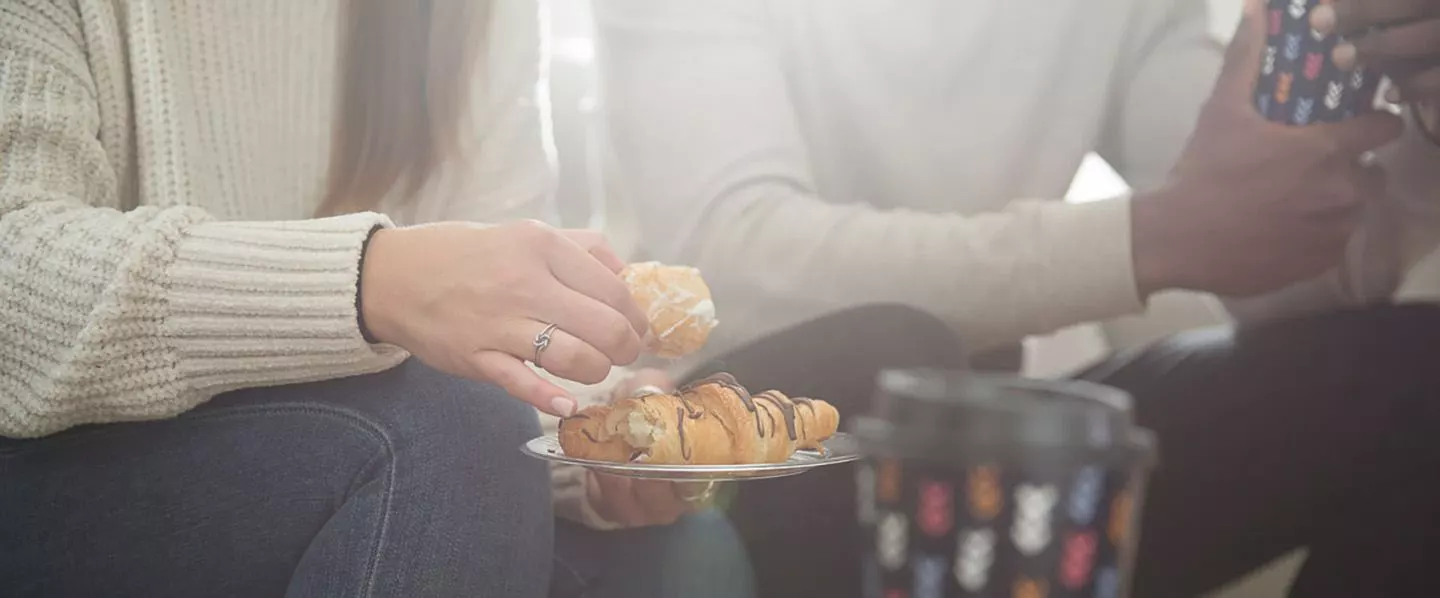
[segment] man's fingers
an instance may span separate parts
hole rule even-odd
[[[1355,62],[1382,67],[1396,63],[1401,63],[1417,59],[1430,58],[1440,54],[1440,20],[1429,19],[1420,22],[1378,31],[1356,38],[1350,42],[1354,46],[1353,60],[1344,60],[1351,53],[1342,46],[1336,48],[1337,65],[1343,68],[1353,68]]]
[[[647,524],[654,525],[667,525],[673,523],[686,512],[688,506],[686,502],[680,499],[674,490],[672,482],[637,480],[633,482],[633,492],[647,516]]]
[[[1364,114],[1343,122],[1314,125],[1316,133],[1333,136],[1343,157],[1349,159],[1379,148],[1395,140],[1403,130],[1403,121],[1396,116],[1386,112],[1373,112]]]
[[[499,386],[515,397],[547,413],[561,417],[572,416],[576,408],[576,401],[561,388],[545,380],[516,357],[499,351],[485,350],[469,356],[469,366],[475,373],[473,378],[492,383]]]
[[[598,500],[592,500],[592,505],[601,516],[614,523],[628,527],[642,526],[646,524],[646,513],[632,492],[632,479],[586,472],[598,494]]]
[[[1368,204],[1372,202],[1384,199],[1387,195],[1388,177],[1385,169],[1378,164],[1373,163],[1365,164],[1357,163],[1354,167],[1357,187],[1363,203]]]
[[[1311,20],[1323,25],[1333,21],[1333,31],[1343,35],[1352,36],[1364,33],[1375,27],[1387,27],[1403,25],[1430,16],[1440,16],[1440,7],[1430,0],[1336,0],[1329,9],[1333,9],[1333,17],[1322,13]],[[1324,6],[1315,10],[1322,11]]]
[[[1227,50],[1224,66],[1216,89],[1217,95],[1226,97],[1234,101],[1248,103],[1252,103],[1256,85],[1262,72],[1267,33],[1266,26],[1267,19],[1262,0],[1245,0],[1243,17]]]
[[[1398,97],[1394,98],[1395,102],[1416,100],[1423,101],[1435,101],[1440,98],[1440,69],[1426,69],[1401,77],[1392,75],[1395,79],[1393,89],[1398,89]]]

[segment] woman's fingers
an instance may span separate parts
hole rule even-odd
[[[643,343],[626,318],[610,306],[568,288],[558,285],[555,289],[548,293],[530,308],[535,319],[556,324],[563,330],[598,350],[614,365],[628,365],[638,359],[643,348]]]
[[[577,403],[567,392],[543,378],[514,356],[500,351],[484,350],[470,356],[468,362],[474,373],[471,378],[489,381],[501,387],[513,396],[549,414],[561,417],[573,416]]]
[[[626,264],[615,252],[604,235],[598,231],[586,229],[562,229],[560,233],[584,249],[614,273],[618,273],[625,268]]]
[[[546,322],[518,319],[506,320],[498,326],[499,349],[523,361],[528,361],[556,376],[584,384],[596,384],[605,380],[610,373],[612,362],[604,353],[569,332],[558,323],[552,329]],[[543,349],[537,351],[537,344],[543,344]],[[542,335],[549,338],[542,341]]]
[[[579,293],[594,299],[608,306],[625,318],[637,339],[649,330],[648,318],[635,302],[624,282],[611,267],[606,265],[585,248],[566,237],[563,241],[555,244],[547,259],[552,273],[562,284]]]

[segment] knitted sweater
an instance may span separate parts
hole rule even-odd
[[[81,424],[175,416],[226,390],[303,382],[374,372],[393,366],[407,356],[395,347],[368,345],[358,331],[354,306],[359,252],[368,231],[391,220],[373,213],[309,220],[325,190],[336,89],[339,0],[182,2],[174,0],[13,0],[0,5],[0,353],[0,436],[37,437]],[[550,176],[533,94],[538,73],[537,9],[530,0],[498,1],[491,26],[488,80],[478,82],[474,136],[506,151],[478,152],[472,186],[459,190],[445,168],[406,207],[391,199],[382,207],[397,220],[505,220],[519,213],[543,217]]]
[[[338,0],[226,0],[200,3],[175,0],[16,0],[0,4],[0,437],[38,437],[78,425],[175,416],[226,390],[319,380],[380,371],[408,357],[396,347],[367,345],[357,330],[354,303],[359,252],[364,236],[376,225],[443,220],[507,221],[522,218],[552,219],[550,158],[536,92],[540,71],[538,10],[534,0],[496,0],[492,8],[485,79],[477,82],[470,140],[500,150],[467,152],[476,160],[443,166],[416,197],[385,199],[378,213],[309,220],[325,189],[335,94]],[[557,512],[593,526],[609,526],[586,505],[582,470],[560,466],[551,469]],[[556,380],[584,399],[601,394]],[[554,430],[556,418],[541,416],[545,429]]]
[[[325,191],[336,88],[339,0],[213,0],[14,0],[0,4],[0,437],[39,437],[81,424],[154,419],[179,414],[226,390],[328,379],[385,370],[408,356],[397,347],[368,345],[357,330],[354,305],[360,245],[376,225],[446,220],[499,222],[524,218],[554,220],[549,149],[537,94],[541,62],[537,3],[533,0],[494,0],[483,79],[476,82],[468,142],[487,144],[464,164],[444,164],[415,197],[385,199],[380,212],[310,220]],[[552,468],[557,511],[594,527],[608,526],[586,506],[582,470]],[[557,380],[585,400],[602,394]],[[543,427],[554,431],[556,418],[542,415]]]

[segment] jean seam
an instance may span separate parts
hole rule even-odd
[[[397,460],[393,457],[395,453],[391,439],[382,433],[387,452],[391,457],[388,465],[384,492],[382,496],[381,516],[376,523],[376,540],[370,557],[370,561],[367,565],[362,588],[362,595],[367,597],[374,596],[379,560],[386,544],[395,484],[396,470],[398,466]]]

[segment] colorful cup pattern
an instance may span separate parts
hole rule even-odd
[[[1362,67],[1353,72],[1343,71],[1335,66],[1331,57],[1332,51],[1341,40],[1340,36],[1320,34],[1309,25],[1310,11],[1317,6],[1331,4],[1334,0],[1269,0],[1267,15],[1267,46],[1262,61],[1262,72],[1257,88],[1256,105],[1261,114],[1273,122],[1295,125],[1338,122],[1370,109],[1375,100],[1378,77],[1370,76]]]
[[[869,548],[863,567],[866,598],[1122,598],[1123,564],[1129,563],[1135,514],[1132,492],[1139,475],[1095,466],[1071,468],[982,465],[966,467],[878,458],[861,463],[857,475],[859,519]]]

